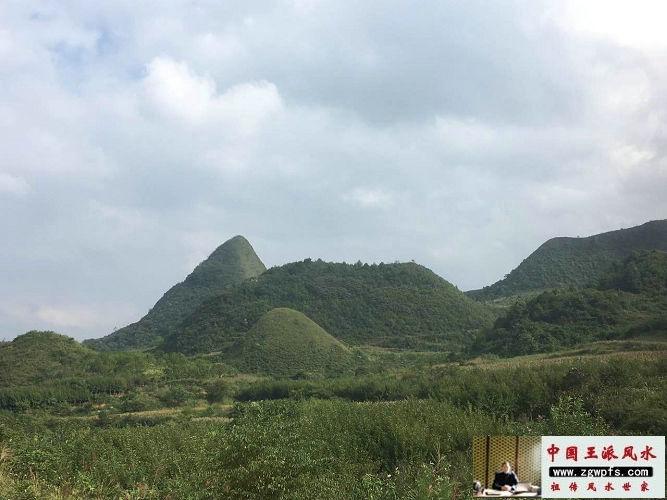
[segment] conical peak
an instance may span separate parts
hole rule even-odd
[[[244,236],[240,235],[236,235],[226,241],[221,245],[219,246],[234,245],[239,245],[239,244],[251,246],[249,242]]]
[[[219,246],[208,258],[198,265],[186,281],[196,278],[201,278],[204,274],[207,282],[213,279],[229,282],[237,282],[247,278],[256,276],[267,270],[246,238],[240,235],[236,235]]]
[[[221,258],[237,258],[242,255],[251,256],[258,258],[252,246],[248,240],[241,235],[236,235],[226,241],[216,248],[204,262],[213,259],[215,260]]]

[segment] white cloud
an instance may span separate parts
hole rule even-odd
[[[254,133],[263,121],[282,107],[282,100],[275,85],[265,81],[240,83],[231,87],[220,95],[217,91],[215,82],[209,77],[195,75],[185,62],[177,62],[165,57],[158,57],[149,62],[147,75],[143,82],[149,98],[159,111],[184,120],[192,124],[213,126],[216,121],[221,122],[235,132],[248,135]]]
[[[608,39],[622,45],[639,48],[667,48],[667,32],[663,21],[667,18],[667,4],[662,0],[634,0],[630,2],[623,0],[569,0],[562,4],[565,8],[566,15],[562,22],[562,26],[566,29],[571,29],[578,32]]]
[[[177,62],[165,57],[159,57],[151,61],[147,68],[148,72],[144,82],[148,96],[159,110],[194,123],[201,122],[210,111],[212,102],[215,96],[216,91],[214,82],[209,78],[196,76],[191,72],[186,63],[182,62]]]
[[[243,83],[232,86],[221,95],[215,102],[215,109],[221,118],[228,123],[236,125],[241,133],[248,135],[255,133],[262,123],[282,108],[282,100],[275,85],[265,81]]]

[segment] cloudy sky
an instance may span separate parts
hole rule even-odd
[[[465,290],[489,284],[502,277],[545,240],[556,235],[583,236],[667,217],[667,32],[663,26],[667,8],[665,1],[398,1],[285,0],[272,2],[217,0],[114,2],[3,0],[0,9],[0,338],[9,339],[30,329],[51,329],[79,338],[98,337],[139,318],[168,289],[225,240],[237,234],[246,235],[268,267],[309,257],[338,261],[386,262],[416,260]]]

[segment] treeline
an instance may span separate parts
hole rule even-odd
[[[0,388],[0,409],[15,411],[24,411],[29,409],[50,407],[64,403],[79,404],[95,400],[102,396],[117,395],[143,382],[141,378],[130,378],[108,377],[101,376],[82,379],[76,379],[64,380],[47,385],[19,386],[4,388]]]
[[[72,338],[52,332],[31,331],[0,347],[0,387],[51,384],[53,380],[72,379],[104,378],[129,379],[140,377],[155,381],[165,381],[182,378],[204,378],[224,373],[230,369],[214,358],[189,358],[180,353],[120,352],[96,352],[81,345]]]
[[[250,401],[278,399],[341,399],[357,402],[374,402],[410,399],[431,399],[448,402],[462,408],[472,407],[496,416],[522,420],[539,419],[547,414],[550,407],[564,394],[583,398],[586,410],[601,417],[619,431],[632,431],[664,434],[667,429],[667,403],[664,397],[664,374],[667,367],[667,359],[639,355],[627,358],[617,355],[606,358],[576,358],[555,362],[545,359],[538,363],[482,368],[471,366],[449,366],[416,372],[408,372],[391,376],[382,374],[324,380],[266,380],[239,388],[232,397],[240,401]],[[218,386],[218,394],[226,394]]]

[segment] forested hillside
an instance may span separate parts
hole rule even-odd
[[[551,351],[585,342],[596,340],[642,337],[667,337],[667,253],[660,251],[636,252],[600,276],[595,287],[579,288],[572,287],[547,291],[526,302],[518,302],[496,321],[493,328],[484,332],[479,336],[475,349],[480,352],[491,352],[502,355],[516,355]]]
[[[248,331],[263,314],[276,307],[292,308],[305,314],[332,335],[352,345],[374,345],[390,347],[457,350],[478,327],[490,326],[494,316],[491,309],[467,297],[454,286],[428,269],[415,263],[361,265],[308,260],[271,268],[255,280],[247,281],[224,291],[217,297],[206,302],[184,321],[179,330],[166,339],[163,349],[188,353],[217,351],[226,348]]]
[[[583,238],[559,237],[548,240],[529,256],[515,269],[510,272],[506,278],[479,290],[472,290],[465,293],[471,297],[481,300],[490,300],[528,292],[568,286],[584,286],[599,279],[611,266],[639,250],[658,250],[667,251],[667,220],[656,220],[635,227],[613,231]]]

